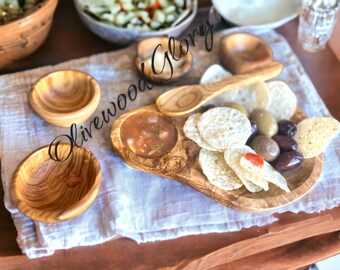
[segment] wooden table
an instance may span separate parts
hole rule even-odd
[[[279,221],[263,227],[254,227],[236,232],[188,236],[172,240],[138,245],[132,240],[125,238],[116,239],[103,244],[91,247],[79,247],[67,250],[57,251],[53,256],[32,260],[21,254],[16,242],[16,231],[9,214],[1,201],[0,206],[0,269],[115,269],[259,269],[294,269],[303,268],[313,263],[336,254],[340,253],[339,228],[340,230],[340,207],[317,214],[301,214],[286,213],[277,215]],[[43,46],[35,54],[12,65],[0,72],[2,74],[13,72],[46,65],[51,65],[68,60],[93,54],[118,49],[118,47],[99,39],[82,25],[73,6],[72,1],[61,0],[57,9],[53,25],[49,36]],[[299,46],[296,39],[297,27],[296,20],[278,29],[287,39],[334,117],[340,120],[340,75],[340,64],[329,47],[317,54],[306,53]],[[0,197],[3,198],[3,191],[1,186],[0,191]],[[203,10],[200,14],[207,14],[207,10]]]

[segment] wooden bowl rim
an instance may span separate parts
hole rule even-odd
[[[206,196],[214,200],[227,207],[241,211],[248,212],[262,212],[274,210],[285,206],[291,204],[311,191],[318,182],[319,179],[322,172],[322,166],[323,162],[322,153],[318,156],[313,158],[313,166],[308,177],[304,179],[303,183],[290,192],[264,198],[250,198],[243,196],[239,196],[236,203],[228,197],[226,200],[228,204],[217,197],[215,198],[203,193]],[[120,143],[126,150],[126,147],[122,144],[120,136],[120,128],[122,123],[132,114],[139,110],[153,110],[160,113],[155,105],[148,105],[125,113],[115,120],[112,126],[110,135],[111,139],[111,143],[116,152],[122,159],[126,163],[135,169],[135,161],[133,161],[129,158],[126,159],[120,155],[120,151],[117,150],[116,143]],[[194,189],[201,193],[201,190],[197,189],[196,186],[184,183],[177,179],[171,178],[168,176],[149,171],[142,165],[137,169],[152,174],[156,174],[174,181],[177,181]],[[280,198],[284,198],[288,198],[288,202],[280,205],[275,205],[275,201],[280,201]],[[257,202],[252,208],[246,201]],[[209,183],[208,184],[210,189],[217,189],[219,188]],[[264,205],[268,205],[268,207],[259,207],[262,201],[266,201]],[[229,194],[232,196],[233,191],[222,191]],[[179,143],[180,137],[179,135],[175,146]],[[298,109],[295,113],[299,113],[300,109]],[[203,173],[200,168],[201,174],[206,177]],[[320,164],[319,168],[316,164]],[[309,181],[312,177],[313,181]],[[118,135],[118,141],[116,139]],[[167,154],[171,154],[171,150],[170,152]],[[176,127],[178,129],[177,124]]]
[[[237,38],[237,36],[244,36],[252,39],[257,41],[262,44],[269,54],[272,59],[273,57],[273,52],[271,48],[267,42],[258,36],[253,34],[241,31],[242,32],[237,32],[228,34],[222,37],[220,44],[223,44],[224,42],[228,42],[228,40]],[[225,50],[229,53],[231,52],[229,50]],[[221,48],[220,49],[221,51]]]
[[[66,214],[58,215],[58,219],[50,219],[52,218],[45,219],[40,217],[39,213],[44,212],[44,210],[34,208],[26,204],[26,209],[33,210],[28,213],[22,208],[20,203],[23,202],[18,195],[19,193],[16,187],[17,182],[19,181],[18,174],[27,161],[36,156],[41,154],[48,149],[50,145],[45,145],[35,150],[26,156],[19,164],[13,174],[11,180],[10,188],[11,196],[12,201],[21,213],[34,220],[45,223],[57,223],[68,220],[77,216],[81,214],[88,209],[93,202],[97,196],[99,191],[102,180],[102,173],[99,161],[96,157],[91,151],[84,147],[80,147],[76,146],[82,153],[87,153],[91,158],[92,162],[94,161],[98,169],[98,172],[92,186],[82,198],[71,206],[63,210],[63,213],[68,213]],[[60,145],[68,145],[70,144],[60,143]],[[55,211],[50,211],[48,212],[52,213]]]
[[[157,75],[152,72],[151,73],[147,72],[144,73],[145,76],[152,81],[156,82],[171,83],[186,75],[190,70],[192,66],[193,61],[193,57],[189,45],[188,53],[181,57],[184,57],[184,64],[180,67],[180,71],[176,72],[173,72],[173,74],[172,78],[168,81],[164,81],[160,79],[157,78],[158,75]],[[141,63],[146,63],[144,62],[148,59],[143,59],[141,56],[140,51],[140,47],[144,41],[147,45],[148,43],[147,41],[155,40],[159,40],[161,42],[164,40],[168,42],[169,41],[169,37],[149,37],[151,38],[146,38],[139,41],[138,40],[137,47],[137,55],[135,59],[135,64],[139,73],[141,74]],[[160,75],[166,76],[164,77],[170,76],[170,72],[164,72]],[[150,69],[148,65],[144,65],[145,71],[149,71]],[[179,45],[180,41],[174,38],[176,46],[177,45]],[[150,42],[150,46],[151,46],[155,44]]]
[[[39,13],[43,13],[50,8],[52,8],[53,9],[52,13],[54,12],[56,5],[57,7],[58,0],[43,0],[42,2],[37,5],[40,5],[40,7],[33,12],[28,15],[24,17],[10,22],[4,25],[1,25],[0,27],[0,31],[5,31],[10,30],[9,28],[14,27],[18,27],[20,26],[14,24],[18,24],[20,25],[24,23],[26,25],[30,24],[29,23],[29,22],[34,21],[34,16],[35,16]],[[54,9],[53,7],[53,5],[55,5]]]
[[[63,69],[59,70],[56,70],[48,73],[40,77],[32,86],[28,94],[29,102],[34,110],[43,118],[47,116],[49,118],[55,118],[59,120],[62,118],[70,119],[78,117],[89,111],[96,109],[99,104],[101,91],[100,86],[98,82],[94,77],[87,73],[82,71],[71,69]],[[91,97],[86,105],[80,109],[69,112],[63,113],[52,112],[41,107],[39,103],[34,102],[33,95],[36,90],[36,86],[44,80],[48,78],[52,77],[56,74],[65,72],[69,72],[81,74],[82,76],[89,77],[91,81],[91,88],[95,91]],[[48,92],[47,89],[43,89]]]
[[[142,112],[147,112],[145,111],[156,113],[160,115],[165,118],[170,119],[170,120],[175,128],[177,137],[176,142],[171,150],[165,154],[160,157],[162,157],[170,154],[172,151],[176,146],[177,145],[180,138],[179,133],[178,127],[173,122],[171,118],[171,117],[165,115],[158,111],[155,105],[150,105],[135,109],[125,113],[118,118],[123,120],[118,124],[120,125],[114,125],[118,123],[117,121],[114,122],[111,128],[110,133],[111,142],[113,145],[112,135],[114,130],[117,129],[119,132],[119,141],[123,147],[129,151],[131,151],[126,146],[122,140],[120,134],[122,125],[128,118],[137,113]],[[150,158],[138,156],[139,155],[133,154],[137,157],[145,159],[155,159],[158,157],[150,157]],[[140,109],[143,108],[143,110]]]

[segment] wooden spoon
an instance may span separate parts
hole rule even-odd
[[[242,74],[230,77],[224,80],[212,83],[200,85],[189,85],[178,87],[159,96],[156,101],[156,104],[160,112],[168,116],[179,116],[187,114],[195,110],[208,101],[225,92],[236,88],[246,86],[273,78],[281,73],[283,66],[280,62],[271,62],[251,70]]]

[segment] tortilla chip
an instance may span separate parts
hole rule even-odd
[[[228,165],[232,168],[242,181],[244,179],[249,181],[261,187],[265,190],[269,190],[268,182],[270,182],[282,189],[288,192],[290,191],[287,185],[286,179],[267,162],[265,160],[263,167],[256,166],[243,157],[247,153],[254,153],[256,151],[245,145],[237,149],[227,149],[224,154],[224,157]]]
[[[251,127],[250,122],[246,116],[242,113],[237,110],[231,108],[223,107],[216,107],[218,108],[213,108],[202,114],[199,120],[197,125],[199,132],[203,138],[205,140],[212,146],[217,149],[222,150],[229,148],[236,148],[241,146],[245,144],[251,133]]]
[[[317,156],[323,152],[333,138],[336,136],[340,129],[340,123],[336,119],[328,117],[311,117],[303,120],[297,124],[297,131],[294,137],[293,137],[298,144],[298,151],[302,154],[304,158],[312,158]]]
[[[222,94],[225,103],[230,101],[238,103],[247,109],[248,112],[252,112],[254,109],[259,108],[265,108],[269,100],[269,92],[268,88],[266,84],[262,82],[259,83],[243,87],[233,90],[231,90],[231,92],[235,91],[235,94],[230,97],[232,98],[229,97],[227,93],[224,93],[227,95]]]
[[[277,121],[285,119],[290,119],[294,114],[296,110],[297,104],[297,99],[295,95],[288,85],[281,81],[272,81],[267,83],[269,91],[269,100],[265,108],[272,114]]]
[[[199,157],[199,162],[203,172],[206,176],[210,183],[224,190],[232,190],[240,188],[243,185],[241,181],[231,168],[226,164],[222,153],[214,152],[203,149],[200,150]]]
[[[185,125],[184,123],[183,129],[185,136],[190,139],[196,143],[202,148],[213,151],[217,151],[217,149],[213,147],[207,142],[203,139],[198,130],[197,125],[199,118],[200,120],[201,114],[199,113],[191,115],[188,119],[187,118]]]
[[[267,85],[262,82],[252,85],[243,87],[230,90],[220,95],[208,102],[208,104],[212,104],[216,106],[225,106],[225,102],[234,102],[238,103],[246,108],[250,112],[256,108],[265,108],[268,102],[269,98],[269,91]],[[216,64],[209,67],[203,75],[200,83],[205,84],[219,81],[227,78],[233,75],[230,73],[221,66]]]
[[[221,65],[215,64],[211,66],[204,72],[204,73],[200,81],[200,84],[206,84],[215,82],[220,81],[229,77],[233,76],[231,73],[224,69]],[[206,105],[224,106],[225,101],[224,100],[224,95],[229,95],[231,99],[233,97],[231,96],[235,94],[235,92],[230,92],[229,90],[229,92],[222,94],[207,102]]]

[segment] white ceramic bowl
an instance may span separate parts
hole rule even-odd
[[[129,44],[137,40],[151,37],[162,36],[169,36],[178,37],[191,23],[196,15],[197,11],[197,0],[192,0],[192,10],[190,14],[180,23],[176,26],[163,29],[156,31],[144,32],[140,32],[136,30],[132,30],[124,28],[120,28],[106,23],[101,22],[93,18],[87,14],[83,10],[83,6],[79,2],[79,0],[74,0],[75,6],[80,18],[85,25],[94,33],[105,40],[117,44],[124,45]]]
[[[256,29],[273,29],[282,25],[295,18],[298,14],[301,3],[301,0],[244,0],[240,1],[230,0],[212,0],[214,8],[224,19],[236,25],[245,26]]]

